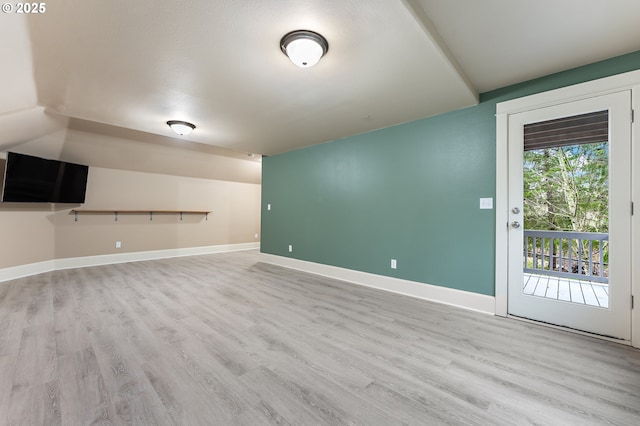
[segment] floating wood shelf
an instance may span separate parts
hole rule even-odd
[[[205,220],[208,220],[208,216],[212,211],[179,210],[138,210],[116,209],[73,209],[72,211],[75,217],[75,221],[78,221],[78,214],[113,214],[115,221],[118,221],[118,214],[148,214],[150,220],[153,220],[153,214],[179,214],[181,221],[184,214],[200,214],[205,216]]]

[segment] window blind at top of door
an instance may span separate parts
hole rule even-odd
[[[524,151],[557,147],[602,142],[608,141],[608,110],[591,113],[534,123],[528,124],[524,126]]]

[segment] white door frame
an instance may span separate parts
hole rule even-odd
[[[624,90],[632,90],[632,109],[638,112],[638,116],[632,125],[632,198],[636,204],[635,213],[631,220],[632,248],[631,293],[637,296],[635,306],[631,313],[632,319],[632,331],[631,344],[636,347],[640,347],[640,267],[633,265],[640,265],[640,132],[638,126],[640,119],[640,70],[613,76],[499,103],[496,107],[496,242],[495,286],[496,315],[507,316],[508,266],[508,124],[509,115],[548,106],[569,102]]]

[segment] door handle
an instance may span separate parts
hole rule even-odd
[[[511,223],[511,227],[515,229],[520,228],[521,225],[520,224],[518,221],[514,221]]]

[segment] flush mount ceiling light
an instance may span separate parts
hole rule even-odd
[[[280,46],[283,53],[288,56],[295,65],[305,68],[314,66],[327,52],[329,47],[327,40],[321,35],[312,31],[304,30],[298,30],[287,33],[281,40]]]
[[[177,134],[182,136],[190,134],[194,130],[196,126],[193,124],[188,122],[177,120],[171,120],[166,122],[172,130]]]

